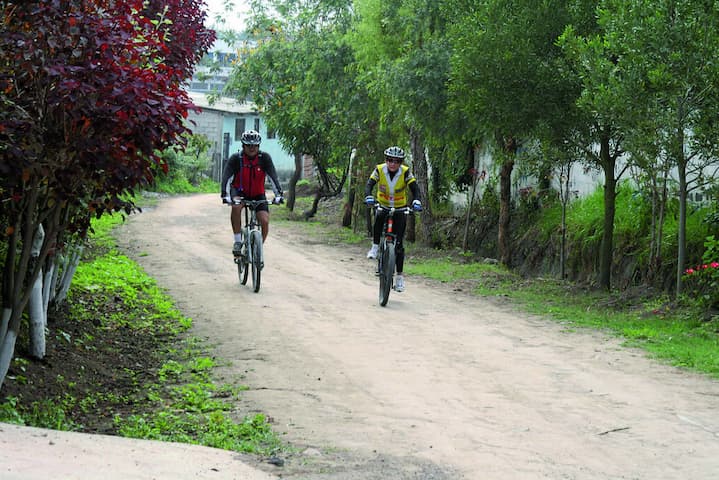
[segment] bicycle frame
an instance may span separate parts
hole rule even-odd
[[[233,205],[243,205],[244,217],[244,224],[242,228],[243,246],[244,255],[235,258],[235,262],[238,266],[238,273],[240,278],[240,282],[243,286],[247,281],[250,265],[252,270],[252,274],[253,288],[254,292],[258,292],[260,287],[261,275],[261,271],[264,265],[262,232],[260,224],[257,218],[256,211],[257,207],[263,204],[269,204],[270,202],[266,200],[248,200],[240,198],[241,199],[233,199]]]
[[[395,247],[397,235],[393,230],[395,213],[401,213],[407,215],[411,212],[409,207],[385,207],[377,203],[375,207],[377,212],[382,211],[387,212],[383,226],[382,234],[380,239],[379,250],[377,259],[378,263],[379,287],[379,302],[381,306],[386,306],[389,296],[389,292],[393,285],[396,257]]]

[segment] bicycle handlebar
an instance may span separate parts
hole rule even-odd
[[[378,203],[376,203],[370,207],[379,210],[383,210],[389,212],[391,212],[412,213],[413,210],[408,206],[402,207],[385,207]]]
[[[263,204],[267,204],[269,205],[273,203],[268,200],[249,200],[242,198],[237,199],[233,198],[231,201],[230,205],[245,205],[252,209],[253,209]]]

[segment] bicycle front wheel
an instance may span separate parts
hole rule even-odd
[[[241,285],[245,285],[247,283],[249,270],[248,268],[246,256],[235,257],[235,263],[237,264],[238,274],[239,280]]]
[[[252,251],[252,258],[251,260],[253,288],[254,292],[258,292],[260,288],[261,276],[261,272],[263,265],[263,252],[262,237],[260,231],[252,231],[250,238],[250,247]]]
[[[245,245],[244,246],[243,250],[245,254],[239,257],[235,258],[235,262],[238,268],[238,274],[241,286],[247,284],[249,270],[248,259],[248,255],[250,254],[248,246],[249,244],[249,230],[247,227],[243,227],[242,232],[242,238]]]
[[[393,277],[395,266],[395,245],[392,243],[388,243],[381,249],[380,258],[380,266],[379,275],[380,279],[379,292],[379,304],[382,306],[386,306],[392,286]]]

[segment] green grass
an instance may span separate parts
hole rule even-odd
[[[445,283],[452,281],[474,279],[486,274],[504,275],[504,270],[498,266],[478,263],[459,263],[451,258],[445,257],[443,258],[417,259],[412,258],[406,267],[406,273],[414,275],[420,275]],[[412,249],[408,248],[408,254]]]
[[[118,298],[122,301],[124,308],[136,311],[136,315],[126,315],[126,311],[118,311],[116,315],[110,316],[107,320],[117,327],[130,327],[136,329],[151,329],[166,328],[171,333],[178,333],[191,327],[191,319],[184,316],[174,307],[173,300],[132,260],[113,249],[108,253],[95,259],[91,262],[80,264],[73,278],[73,282],[68,298],[73,316],[79,319],[87,318],[94,311],[85,304],[73,302],[73,295],[83,292],[92,292],[96,307]]]

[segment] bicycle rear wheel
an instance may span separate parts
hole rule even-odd
[[[380,279],[379,286],[379,304],[382,306],[386,306],[392,285],[393,276],[395,265],[395,245],[392,243],[386,243],[381,250],[380,256],[379,275]]]
[[[253,231],[250,235],[250,247],[252,250],[252,279],[254,292],[258,292],[260,288],[261,276],[261,272],[263,265],[262,237],[260,231]]]

